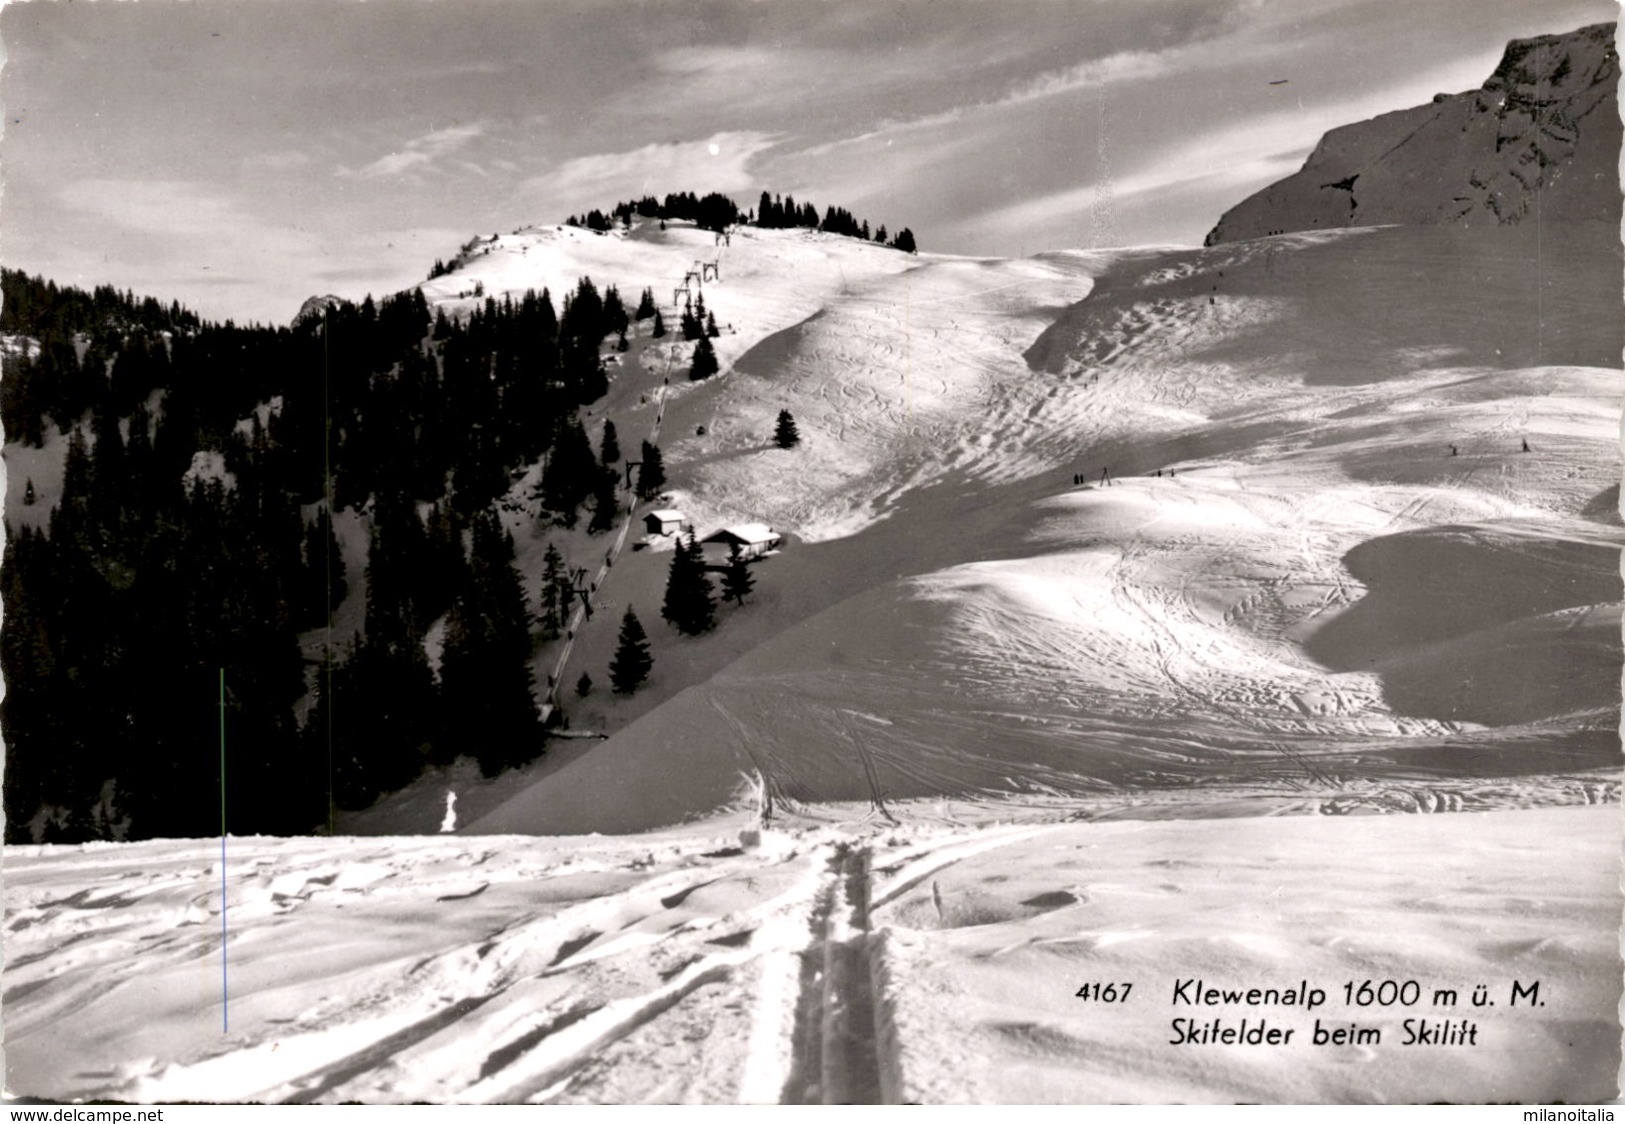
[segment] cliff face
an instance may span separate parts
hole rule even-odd
[[[1618,65],[1613,24],[1596,24],[1565,34],[1512,41],[1493,75],[1475,92],[1436,96],[1433,102],[1327,132],[1299,172],[1260,191],[1227,212],[1205,239],[1208,245],[1292,231],[1378,224],[1510,224],[1538,214],[1543,222],[1604,221],[1618,225],[1621,212],[1618,166],[1622,133],[1617,105]]]

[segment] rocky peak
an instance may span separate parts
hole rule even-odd
[[[1327,132],[1299,172],[1260,191],[1227,212],[1206,238],[1209,245],[1291,231],[1379,224],[1511,224],[1537,211],[1542,221],[1619,223],[1621,206],[1618,171],[1621,129],[1617,106],[1618,59],[1614,44],[1614,23],[1510,42],[1494,73],[1479,90],[1435,97],[1431,103]]]
[[[343,299],[335,295],[312,296],[304,301],[292,322],[292,326],[296,327],[312,319],[321,317],[328,308],[342,305]]]

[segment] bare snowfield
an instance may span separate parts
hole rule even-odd
[[[11,1092],[65,1100],[342,1102],[1120,1101],[1585,1101],[1611,1098],[1618,1064],[1617,807],[1442,815],[954,825],[924,808],[904,826],[808,824],[740,848],[733,820],[630,838],[436,837],[312,840],[231,839],[228,858],[229,1030],[222,1030],[219,846],[204,840],[7,851],[7,1060]],[[1273,1044],[1175,1043],[1181,1021],[1292,1029],[1291,1039]],[[1186,1001],[1210,988],[1298,990],[1326,992],[1319,1004]],[[1404,1045],[1406,1018],[1472,1030],[1472,1044]],[[1359,1005],[1361,984],[1418,982],[1410,1005]],[[1381,1040],[1314,1045],[1317,1021],[1325,1032],[1355,1024]],[[1078,997],[1085,984],[1115,984],[1116,1002]]]
[[[678,638],[656,616],[669,554],[538,529],[521,481],[508,514],[532,583],[549,533],[596,566],[594,615],[536,668],[600,679],[627,603],[650,625],[656,673],[632,699],[565,697],[573,728],[611,737],[554,743],[538,764],[485,782],[460,766],[347,818],[343,839],[229,841],[223,951],[218,840],[6,849],[5,1016],[11,1091],[61,1099],[335,1101],[1584,1101],[1612,1098],[1619,1066],[1619,262],[1614,232],[1395,228],[1287,236],[1209,249],[1047,254],[1020,262],[913,256],[826,235],[743,230],[728,245],[679,224],[606,235],[556,228],[508,235],[424,292],[453,308],[476,279],[492,294],[548,285],[559,298],[581,273],[663,301],[696,259],[720,263],[705,299],[723,325],[720,376],[689,385],[685,345],[639,338],[594,413],[615,419],[623,448],[658,433],[676,502],[703,533],[726,521],[764,520],[789,536],[784,550],[755,566],[757,592],[706,637]],[[745,846],[751,776],[775,798],[776,828]],[[1320,1005],[1221,998],[1251,988],[1326,993]],[[769,447],[778,409],[795,413],[802,447]],[[1260,1028],[1279,1036],[1255,1045],[1191,1039]],[[1393,981],[1391,1003],[1358,1003],[1363,982]],[[221,1027],[222,951],[229,955],[230,1028]],[[435,837],[452,791],[461,834]]]

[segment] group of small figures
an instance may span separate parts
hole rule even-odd
[[[1109,468],[1103,467],[1100,474],[1099,486],[1108,486],[1113,483]],[[1074,473],[1074,486],[1085,486],[1088,482],[1088,474],[1082,473]],[[1163,470],[1159,468],[1154,474],[1158,479],[1164,475]],[[1167,473],[1170,478],[1176,474],[1174,469],[1170,468]]]

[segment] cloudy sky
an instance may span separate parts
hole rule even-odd
[[[1224,208],[1296,168],[1325,129],[1480,85],[1508,39],[1617,18],[1613,0],[630,0],[216,0],[73,3],[33,1],[5,5],[0,262],[75,284],[111,283],[187,303],[209,317],[286,321],[313,292],[354,296],[404,287],[474,232],[504,231],[649,192],[723,190],[749,206],[763,188],[915,231],[923,250],[1008,256],[1067,246],[1199,241]]]

